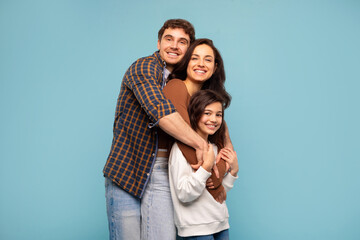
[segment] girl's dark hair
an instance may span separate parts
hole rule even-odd
[[[220,127],[213,135],[209,135],[208,140],[213,143],[217,145],[218,149],[224,148],[225,132],[224,121],[224,117],[225,101],[223,97],[216,92],[208,89],[209,90],[201,90],[192,95],[188,107],[188,112],[190,120],[191,127],[196,131],[198,123],[204,112],[206,107],[210,104],[217,102],[220,102],[222,106],[222,123]]]
[[[212,48],[215,58],[215,63],[216,69],[212,76],[208,80],[203,83],[202,89],[208,89],[213,90],[220,94],[224,99],[224,107],[227,108],[230,104],[231,100],[231,96],[227,92],[224,85],[225,83],[225,73],[223,61],[219,51],[216,48],[211,40],[206,38],[201,38],[203,39],[198,39],[193,42],[188,49],[181,61],[175,65],[173,70],[169,77],[169,79],[177,78],[183,80],[185,80],[187,76],[187,68],[192,55],[194,50],[197,46],[205,44]]]

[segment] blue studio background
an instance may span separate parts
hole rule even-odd
[[[354,0],[313,1],[259,0],[186,0],[182,1],[70,0],[46,1],[0,0],[0,97],[1,101],[0,148],[0,239],[98,240],[108,238],[102,170],[110,148],[115,105],[122,77],[129,65],[137,58],[151,54],[156,50],[157,32],[165,20],[172,18],[186,18],[195,25],[197,37],[207,37],[212,39],[223,55],[227,76],[226,86],[234,99],[226,114],[231,136],[239,157],[240,172],[236,187],[228,194],[228,205],[230,212],[231,240],[360,240],[360,178],[359,129],[360,5],[360,1]]]

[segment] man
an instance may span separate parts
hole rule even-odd
[[[171,198],[166,200],[160,197],[155,200],[151,197],[144,198],[144,193],[153,191],[148,186],[153,176],[152,169],[158,152],[157,141],[157,130],[158,126],[171,136],[196,149],[199,161],[207,143],[192,130],[176,111],[171,102],[163,96],[162,90],[167,76],[172,70],[174,65],[182,59],[191,42],[195,40],[195,32],[193,26],[188,21],[181,19],[170,19],[164,23],[158,34],[158,51],[150,56],[139,59],[131,65],[125,74],[122,83],[117,103],[114,126],[114,135],[111,150],[103,172],[106,179],[106,198],[110,235],[110,239],[160,239],[174,239],[176,235],[172,212]],[[160,209],[155,214],[149,210]]]

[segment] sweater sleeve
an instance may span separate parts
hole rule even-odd
[[[189,104],[190,99],[190,95],[188,93],[186,86],[182,80],[178,79],[171,79],[168,83],[163,90],[164,96],[172,102],[176,109],[185,121],[190,125],[190,122],[188,113],[187,108]],[[225,161],[221,160],[217,165],[219,170],[220,178],[216,178],[214,171],[212,170],[211,178],[214,184],[215,189],[207,189],[215,199],[223,190],[223,188],[221,185],[222,179],[225,174],[226,168]],[[188,163],[193,164],[197,164],[196,151],[191,147],[181,142],[177,141],[178,146],[183,154]]]
[[[176,109],[176,110],[186,122],[190,125],[190,122],[188,113],[187,108],[189,104],[190,97],[188,93],[187,89],[183,81],[178,79],[174,79],[169,81],[163,90],[164,96],[172,102]]]
[[[237,178],[238,180],[238,176],[235,177],[233,176],[229,173],[224,177],[222,184],[224,187],[227,193],[229,191],[233,188],[234,185],[234,181],[235,182]]]
[[[191,167],[187,162],[181,151],[176,143],[172,147],[169,159],[169,174],[171,179],[172,187],[177,197],[181,202],[185,203],[190,202],[195,200],[204,192],[205,186],[206,181],[211,174],[201,167],[195,172],[193,171]]]

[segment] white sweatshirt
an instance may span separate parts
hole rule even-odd
[[[217,202],[209,192],[205,189],[206,185],[206,180],[210,177],[211,173],[200,167],[195,173],[183,155],[177,144],[175,143],[172,148],[169,158],[169,177],[171,194],[174,207],[174,212],[175,224],[178,230],[178,235],[182,237],[205,235],[213,234],[229,228],[228,218],[229,218],[228,210],[225,202],[221,204]],[[231,174],[227,174],[223,179],[223,185],[226,191],[228,191],[232,188],[237,177],[233,177]],[[217,147],[213,144],[215,155],[217,154]]]

